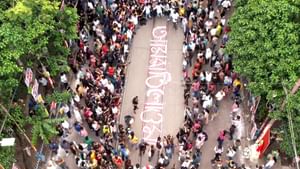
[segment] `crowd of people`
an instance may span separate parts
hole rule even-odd
[[[184,112],[185,120],[183,125],[176,136],[179,143],[179,160],[181,165],[181,169],[195,169],[199,167],[201,159],[201,150],[208,138],[209,133],[205,132],[205,126],[218,115],[220,102],[226,97],[230,97],[233,101],[232,111],[230,112],[232,120],[232,125],[221,131],[216,141],[216,145],[214,149],[215,155],[211,161],[213,167],[218,168],[245,168],[245,165],[238,165],[234,158],[239,147],[242,134],[241,111],[239,107],[241,100],[240,90],[242,85],[240,80],[237,74],[233,72],[232,57],[224,53],[224,49],[228,40],[228,33],[230,29],[226,24],[228,13],[230,11],[231,1],[227,0],[223,0],[215,2],[211,1],[200,1],[200,6],[196,5],[196,7],[179,9],[181,20],[181,25],[183,28],[185,39],[182,50],[183,56],[183,73],[185,85],[184,95],[185,105],[185,110]],[[227,137],[231,142],[224,154],[224,142]],[[208,2],[206,5],[204,2]]]
[[[230,28],[226,26],[226,18],[231,6],[231,0],[202,0],[196,1],[180,0],[176,1],[166,0],[158,0],[154,2],[115,0],[107,0],[105,4],[98,0],[88,0],[86,1],[78,1],[77,7],[80,18],[78,25],[78,33],[80,38],[74,48],[69,60],[70,67],[75,75],[75,81],[74,96],[69,104],[64,104],[60,111],[70,119],[74,117],[75,121],[66,120],[56,128],[61,138],[59,142],[55,141],[50,143],[50,148],[54,154],[57,154],[53,160],[62,168],[68,168],[61,157],[59,151],[63,151],[67,155],[71,152],[74,156],[74,160],[77,166],[82,169],[111,168],[127,169],[152,168],[162,169],[166,167],[186,169],[195,169],[199,167],[202,155],[201,149],[207,140],[209,135],[205,131],[205,126],[218,116],[220,102],[226,97],[232,97],[233,103],[231,115],[233,124],[219,133],[214,150],[215,154],[211,161],[214,167],[240,168],[245,169],[245,165],[239,165],[233,160],[240,145],[242,130],[240,104],[240,98],[241,82],[237,74],[232,71],[232,57],[224,53]],[[177,25],[181,26],[185,37],[183,45],[183,71],[184,81],[185,119],[176,136],[167,135],[162,137],[158,137],[155,145],[150,145],[137,137],[131,127],[132,121],[131,116],[125,116],[125,125],[119,124],[121,98],[125,80],[126,65],[130,63],[127,60],[132,40],[137,29],[153,17],[165,17],[172,22],[177,30]],[[141,166],[139,163],[133,164],[130,158],[130,150],[134,151],[138,148],[140,157],[147,154],[149,163],[154,165]],[[82,141],[67,140],[71,129],[77,132]],[[224,159],[224,142],[226,138],[233,140],[232,145],[228,147]],[[61,81],[64,88],[70,88],[65,74],[61,74]],[[175,147],[178,151],[178,164],[170,164],[174,157]],[[138,98],[132,99],[134,115],[138,107]],[[94,132],[97,139],[93,139],[90,132]],[[71,6],[73,1],[66,1]]]

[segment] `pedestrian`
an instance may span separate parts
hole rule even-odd
[[[230,127],[229,132],[230,138],[228,139],[233,140],[233,136],[235,132],[236,128],[236,127],[233,123]]]
[[[125,169],[133,169],[133,167],[131,163],[131,160],[129,159],[125,161],[125,167],[124,165]]]
[[[211,121],[213,121],[218,115],[218,107],[216,103],[214,103],[211,108]]]
[[[155,153],[155,149],[154,145],[151,145],[149,150],[148,151],[148,161],[151,162],[153,157]]]
[[[217,139],[219,147],[220,146],[222,146],[225,139],[226,132],[227,131],[223,130],[222,131],[221,130]]]
[[[223,152],[223,146],[219,144],[214,147],[215,156],[213,160],[211,161],[215,161],[220,158]]]
[[[275,164],[277,160],[275,157],[270,157],[270,158],[266,164],[264,165],[264,169],[271,169]]]
[[[140,165],[141,164],[137,163],[136,164],[134,167],[134,169],[140,169]]]
[[[235,131],[235,140],[237,139],[241,139],[242,135],[242,130],[243,128],[241,118],[238,114],[238,116],[236,116],[236,118],[232,120],[232,124],[235,125],[236,129],[235,127],[236,130]]]
[[[113,161],[115,165],[118,169],[121,169],[123,165],[123,161],[122,158],[116,155],[113,157]]]
[[[138,109],[138,96],[136,96],[132,99],[133,109],[134,114],[136,114],[136,110]]]
[[[92,124],[93,131],[95,132],[96,137],[99,137],[99,132],[101,128],[101,127],[97,121],[95,119]]]
[[[147,143],[142,139],[139,145],[139,155],[141,156],[145,154],[147,147],[149,144]]]
[[[76,156],[78,151],[79,151],[78,148],[78,146],[76,142],[74,141],[73,140],[70,144],[70,150],[72,153],[72,154]]]
[[[59,148],[58,144],[53,141],[49,144],[49,147],[52,152],[52,153],[57,154]]]
[[[177,30],[177,26],[179,15],[177,11],[173,11],[175,12],[171,12],[171,16],[174,29]]]
[[[166,147],[165,145],[165,153],[168,158],[168,159],[172,159],[173,153],[172,146],[171,145],[167,145]]]
[[[226,157],[227,156],[229,160],[232,160],[236,154],[236,150],[237,151],[235,147],[234,146],[230,146],[227,151]]]
[[[162,141],[160,136],[159,136],[156,141],[156,147],[158,151],[158,156],[162,151],[162,145],[163,147]]]
[[[67,156],[68,156],[70,148],[71,148],[70,142],[66,141],[68,140],[63,140],[61,144],[61,146],[65,151]]]
[[[61,107],[61,112],[65,114],[68,118],[69,118],[73,117],[71,115],[70,106],[69,108],[68,104],[63,104],[62,109]]]
[[[60,76],[60,81],[62,86],[61,89],[63,90],[68,89],[68,81],[67,77],[65,73],[61,73]]]

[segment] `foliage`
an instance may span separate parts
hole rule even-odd
[[[6,169],[8,169],[12,168],[12,163],[13,163],[15,159],[14,160],[15,149],[12,147],[0,147],[0,164]]]
[[[43,140],[47,145],[51,139],[57,134],[56,128],[55,128],[57,124],[63,121],[65,119],[60,118],[56,119],[52,119],[48,118],[49,116],[47,109],[42,105],[39,105],[37,112],[36,110],[36,115],[29,119],[29,123],[33,126],[31,132],[32,130],[32,142],[35,146],[36,145],[39,138]]]
[[[300,71],[299,67],[300,63],[299,46],[299,34],[298,32],[299,24],[298,20],[299,6],[300,5],[290,0],[280,0],[276,1],[270,0],[248,0],[246,4],[239,6],[232,17],[229,22],[232,31],[230,34],[230,40],[226,47],[226,51],[234,56],[234,66],[236,71],[249,79],[250,83],[247,87],[256,95],[264,96],[267,101],[275,105],[274,111],[268,114],[270,117],[286,121],[286,112],[281,110],[282,103],[285,98],[285,94],[283,89],[283,85],[289,89],[291,89],[300,76]],[[294,105],[300,102],[295,102],[293,99],[289,99],[289,104]],[[300,126],[300,121],[295,121],[296,126]],[[283,122],[282,125],[288,125],[288,122]],[[297,143],[300,139],[300,136],[297,136]],[[296,115],[295,113],[292,118],[295,119]]]
[[[51,103],[53,101],[59,103],[65,103],[69,102],[72,96],[72,94],[68,91],[64,90],[66,91],[58,92],[60,91],[54,91],[50,96],[49,94],[46,98],[46,102],[48,103]]]
[[[298,151],[300,148],[300,142],[299,135],[297,135],[297,129],[299,129],[300,127],[300,111],[299,113],[300,107],[299,103],[300,101],[300,93],[299,91],[296,95],[290,96],[288,97],[286,106],[285,107],[286,111],[291,112],[292,119],[294,132],[295,136],[296,147]],[[283,124],[282,127],[284,136],[282,137],[284,138],[280,145],[281,147],[285,152],[288,156],[292,157],[294,156],[294,152],[292,147],[291,140],[293,139],[291,133],[287,124]],[[283,123],[289,123],[286,121],[288,121],[286,113],[285,112],[282,118],[283,119]]]
[[[20,84],[20,79],[23,75],[23,72],[26,67],[32,68],[35,74],[38,65],[43,64],[49,69],[52,76],[55,76],[61,72],[70,71],[66,60],[71,51],[64,46],[64,41],[77,39],[76,26],[78,18],[75,8],[65,7],[63,11],[59,10],[60,0],[1,0],[0,3],[0,102],[9,107],[9,102],[14,89]],[[14,107],[9,110],[13,117],[22,128],[29,123],[33,126],[33,133],[32,140],[36,143],[39,137],[47,143],[52,136],[56,134],[55,125],[63,119],[54,120],[48,118],[48,113],[42,105],[37,114],[31,118],[24,118],[21,107]],[[14,154],[6,155],[10,152],[0,150],[0,160],[2,164],[12,162],[1,157],[6,157],[12,159]],[[7,118],[6,128],[12,128],[13,122],[11,118]],[[60,99],[65,100],[68,96],[64,94]],[[5,164],[6,168],[12,168]]]
[[[63,71],[70,71],[67,62],[67,58],[71,51],[63,45],[65,40],[73,40],[77,38],[76,29],[76,25],[78,18],[76,11],[76,9],[67,7],[62,11],[59,10],[60,1],[42,0],[22,0],[16,1],[14,6],[6,10],[2,11],[0,10],[0,77],[0,99],[4,100],[8,98],[12,91],[19,84],[18,80],[22,73],[25,67],[31,67],[35,70],[37,65],[41,62],[49,69],[52,76],[54,76]],[[0,3],[11,3],[6,0]]]
[[[24,112],[22,107],[16,104],[14,105],[10,108],[10,115],[12,116],[8,116],[8,118],[6,124],[8,126],[13,126],[15,125],[15,121],[21,128],[24,128],[27,123],[28,123],[28,119],[26,118],[24,118]]]
[[[1,0],[0,3],[0,12],[6,10],[10,8],[16,4],[17,0]]]

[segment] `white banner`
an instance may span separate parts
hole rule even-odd
[[[32,95],[35,100],[36,102],[37,100],[39,95],[38,91],[39,85],[38,81],[35,79],[34,84],[32,88]]]
[[[32,82],[33,77],[33,73],[31,69],[29,68],[27,68],[25,74],[25,83],[27,87],[29,87],[31,82]]]

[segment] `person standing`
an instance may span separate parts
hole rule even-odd
[[[270,169],[274,166],[276,162],[276,158],[275,157],[271,157],[266,164],[265,163],[264,169]]]
[[[223,149],[222,145],[218,144],[218,145],[214,147],[215,155],[214,159],[211,161],[218,161],[216,160],[220,158],[222,154],[224,149]]]
[[[139,155],[141,156],[145,154],[147,147],[149,144],[147,143],[142,139],[139,145]]]
[[[179,16],[179,15],[177,11],[173,11],[175,12],[171,13],[172,22],[175,29],[176,31],[177,29],[177,24]]]
[[[61,73],[60,76],[60,81],[62,86],[61,87],[63,90],[68,89],[68,81],[67,77],[65,73]]]
[[[138,109],[138,96],[136,96],[132,99],[133,109],[134,114],[136,114],[136,110]]]
[[[154,145],[151,145],[148,153],[148,158],[149,162],[151,162],[153,157],[155,153],[155,149]]]

